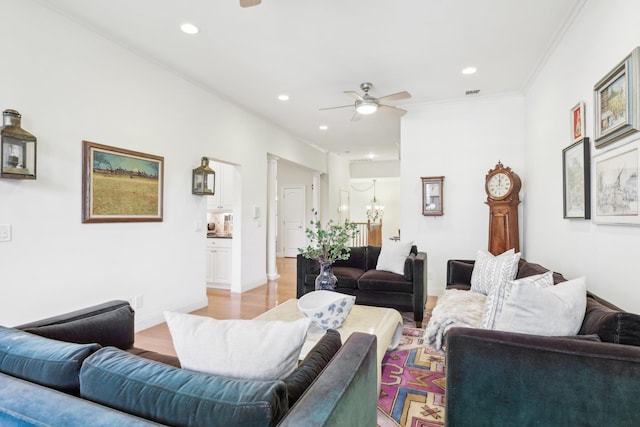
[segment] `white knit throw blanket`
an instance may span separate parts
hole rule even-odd
[[[444,294],[438,298],[425,332],[425,337],[428,345],[433,348],[444,353],[445,337],[448,330],[453,327],[467,327],[480,328],[486,296],[483,294],[475,292],[452,289],[453,290],[445,290]]]

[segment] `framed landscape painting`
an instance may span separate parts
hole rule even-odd
[[[82,186],[83,194],[82,223],[117,222],[158,222],[163,220],[163,181],[164,157],[83,141],[83,179]]]
[[[640,209],[638,201],[638,185],[640,140],[635,140],[594,157],[593,189],[595,194],[594,213],[593,221],[603,224],[619,224],[640,225]]]
[[[594,86],[595,134],[595,147],[600,148],[639,130],[640,122],[639,102],[640,90],[639,86],[640,74],[640,48],[636,48],[629,55]]]
[[[565,219],[590,219],[590,147],[589,138],[586,138],[573,144],[563,150],[563,206]]]

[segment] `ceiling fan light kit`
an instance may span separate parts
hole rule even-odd
[[[326,110],[342,108],[354,107],[356,112],[351,121],[358,121],[361,115],[370,115],[376,112],[381,108],[388,110],[393,110],[403,116],[407,111],[391,105],[386,104],[382,102],[393,102],[411,98],[411,94],[409,92],[405,91],[377,98],[369,95],[369,91],[373,87],[373,83],[365,82],[360,85],[361,90],[365,93],[361,95],[354,91],[344,91],[345,94],[355,99],[354,104],[340,106],[336,107],[322,108],[319,110]]]
[[[372,114],[376,112],[378,108],[378,106],[376,102],[372,100],[368,100],[367,99],[360,101],[356,101],[356,106],[355,108],[358,113],[364,115]]]

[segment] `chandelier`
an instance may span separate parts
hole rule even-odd
[[[376,223],[379,219],[381,223],[384,212],[384,205],[379,205],[376,198],[375,189],[376,180],[373,180],[373,184],[374,194],[370,204],[366,206],[366,212],[368,221]]]

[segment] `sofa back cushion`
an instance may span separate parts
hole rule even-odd
[[[135,336],[134,329],[134,312],[128,304],[110,311],[103,312],[70,321],[35,327],[29,327],[22,330],[35,334],[57,340],[81,344],[92,343],[97,343],[103,346],[114,346],[126,350],[133,346]]]
[[[364,270],[366,266],[367,247],[350,247],[350,253],[349,258],[345,260],[337,260],[333,263],[334,267],[351,267]]]
[[[73,344],[41,337],[19,330],[0,326],[0,372],[35,383],[71,394],[79,395],[79,373],[83,360],[100,348],[98,344]]]
[[[520,279],[522,278],[545,273],[550,270],[540,265],[535,263],[526,262],[528,261],[521,259],[520,258],[516,279]],[[567,280],[563,275],[559,273],[553,272],[554,285]]]
[[[80,391],[82,397],[113,408],[167,425],[194,426],[274,426],[288,409],[286,385],[281,381],[257,381],[216,376],[177,368],[164,364],[140,358],[112,347],[100,350],[84,361],[80,374]]]

